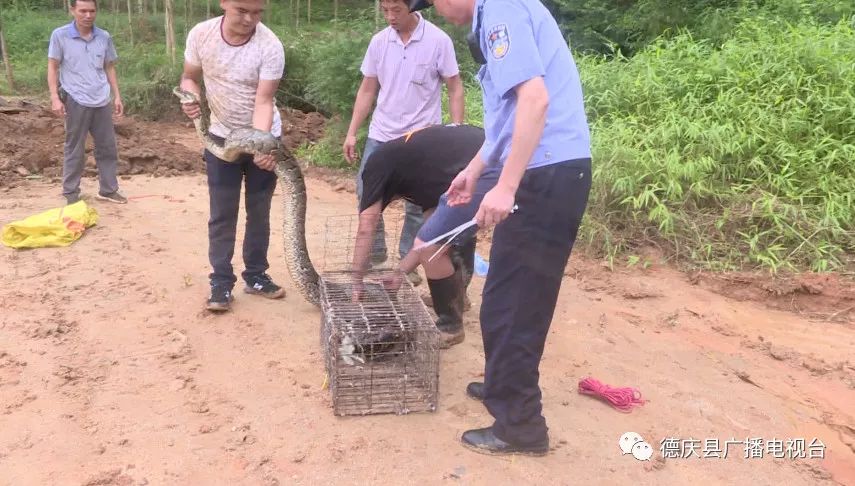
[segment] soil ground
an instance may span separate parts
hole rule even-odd
[[[127,121],[119,128],[121,157],[126,163],[121,185],[131,202],[124,207],[92,200],[98,179],[84,178],[83,194],[99,213],[101,221],[70,247],[29,250],[0,249],[0,451],[0,485],[549,484],[731,484],[749,478],[754,484],[855,484],[855,325],[852,321],[855,298],[851,281],[839,275],[806,275],[782,280],[756,274],[688,274],[664,265],[609,269],[577,252],[568,267],[541,368],[544,409],[553,448],[547,457],[489,457],[462,448],[457,441],[465,429],[489,425],[491,419],[480,403],[464,397],[465,384],[483,376],[483,354],[477,318],[483,279],[476,276],[469,291],[474,306],[466,315],[466,341],[440,354],[439,408],[434,413],[337,417],[332,413],[318,336],[319,310],[296,293],[284,265],[281,192],[278,188],[272,215],[270,274],[289,291],[284,300],[270,301],[238,292],[232,313],[212,316],[202,308],[207,294],[207,191],[194,132],[185,125]],[[0,114],[0,225],[61,205],[58,175],[63,126],[40,108],[30,107],[18,114]],[[351,177],[313,169],[307,173],[308,203],[307,234],[312,257],[322,266],[328,220],[355,212]],[[745,458],[745,440],[793,439],[822,440],[824,458]],[[578,381],[589,376],[612,385],[637,387],[648,403],[626,414],[578,391]],[[659,444],[667,439],[699,439],[702,454],[705,439],[732,440],[727,458],[664,458]],[[656,451],[649,462],[621,454],[617,440],[628,431],[639,433]],[[287,130],[310,139],[319,132],[303,122]],[[243,270],[239,247],[234,260],[236,273]],[[479,254],[487,257],[489,240],[479,242]]]

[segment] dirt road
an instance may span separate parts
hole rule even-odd
[[[131,201],[126,207],[93,202],[102,219],[71,247],[21,251],[0,247],[0,431],[0,485],[547,484],[730,484],[748,479],[756,484],[855,484],[855,329],[845,308],[816,308],[803,315],[711,291],[713,285],[655,263],[650,268],[612,271],[577,255],[571,259],[541,369],[545,411],[554,448],[545,458],[495,458],[471,452],[456,442],[463,430],[491,423],[482,405],[463,396],[466,383],[479,378],[484,363],[476,315],[483,279],[474,278],[464,343],[441,353],[440,405],[436,413],[337,418],[330,409],[318,339],[319,311],[293,291],[283,261],[280,204],[274,204],[270,274],[290,292],[284,301],[270,301],[238,292],[233,312],[217,317],[202,310],[207,290],[207,193],[203,175],[160,177],[132,175],[121,182]],[[321,255],[326,217],[354,212],[354,196],[337,185],[309,178],[309,235],[311,253]],[[26,180],[0,191],[0,224],[60,205],[57,183]],[[616,386],[637,386],[648,403],[627,415],[577,391],[577,382],[588,375]],[[700,439],[696,454],[710,453],[704,440],[731,441],[727,458],[663,458],[662,440]],[[639,432],[656,450],[649,463],[621,453],[617,440],[627,431]],[[744,458],[746,439],[783,440],[785,457]],[[825,458],[790,458],[786,440],[805,439],[805,453]],[[94,194],[95,179],[84,180],[84,194]],[[234,262],[237,272],[243,270],[238,248]]]

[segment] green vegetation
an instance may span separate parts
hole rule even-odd
[[[562,25],[579,64],[593,138],[595,175],[589,210],[579,238],[610,261],[641,266],[636,247],[653,243],[677,262],[714,269],[761,268],[772,270],[851,270],[855,259],[855,213],[855,6],[849,0],[587,0],[544,0]],[[311,24],[302,12],[299,27],[293,15],[295,3],[271,2],[264,21],[284,40],[288,70],[279,92],[280,104],[321,112],[331,117],[324,140],[299,149],[299,155],[314,164],[347,168],[340,151],[360,75],[359,66],[374,28],[374,11],[369,2],[341,4],[335,21],[331,1],[314,2]],[[180,0],[176,8],[177,63],[173,66],[164,46],[163,13],[133,14],[134,43],[131,47],[127,12],[108,13],[102,6],[99,23],[113,33],[122,59],[118,71],[129,111],[150,116],[178,110],[168,91],[178,79],[186,27],[204,18],[205,2],[195,0],[190,10]],[[47,39],[52,29],[68,20],[55,1],[15,1],[2,14],[19,93],[44,94]],[[427,16],[449,32],[455,41],[466,88],[466,121],[481,125],[481,95],[461,29],[446,25],[435,13]],[[197,12],[186,20],[183,12]],[[3,79],[0,92],[8,92]]]
[[[180,62],[172,65],[163,40],[162,27],[163,19],[153,16],[135,20],[134,26],[135,45],[130,46],[127,16],[106,14],[102,12],[99,16],[98,25],[110,31],[114,38],[120,58],[117,69],[124,102],[129,113],[146,114],[163,113],[163,109],[176,109],[173,100],[169,99],[171,87],[179,79],[181,70]],[[17,93],[47,97],[47,85],[46,80],[48,43],[52,30],[71,20],[66,13],[57,9],[35,12],[23,9],[4,11],[4,24],[7,30],[6,40],[14,69]],[[0,83],[0,93],[9,94],[5,78]]]
[[[844,21],[830,28],[808,23],[795,26],[761,18],[743,24],[719,49],[686,34],[649,46],[630,59],[583,59],[581,66],[594,138],[595,182],[587,235],[610,252],[647,240],[666,242],[673,255],[714,267],[761,266],[773,269],[809,268],[820,271],[845,266],[855,249],[854,217],[855,157],[855,31]]]
[[[828,24],[832,24],[855,13],[855,7],[851,2],[843,0],[582,0],[543,0],[549,9],[556,15],[574,50],[578,52],[609,54],[618,51],[627,56],[631,55],[657,39],[670,37],[690,30],[696,40],[709,40],[716,44],[720,44],[738,30],[741,22],[758,17],[772,17],[783,21],[794,22],[811,19]]]
[[[345,95],[352,86],[358,85],[359,64],[374,26],[372,12],[364,8],[342,8],[339,21],[332,20],[331,5],[328,1],[313,7],[313,18],[323,19],[321,23],[295,25],[287,22],[289,7],[273,1],[268,6],[264,21],[283,41],[286,51],[286,77],[277,96],[282,104],[307,109],[314,109],[328,114],[348,108]],[[120,59],[117,68],[120,85],[128,112],[147,117],[157,117],[168,111],[177,113],[177,106],[171,98],[171,87],[179,81],[186,32],[196,23],[205,19],[206,2],[194,0],[187,6],[180,0],[176,4],[175,14],[176,62],[172,63],[166,48],[163,12],[138,14],[136,10],[137,0],[133,0],[132,23],[129,24],[127,11],[111,12],[108,0],[99,2],[98,25],[109,31],[114,38]],[[2,9],[6,40],[15,74],[16,94],[47,95],[46,73],[48,41],[52,30],[70,21],[69,15],[52,2],[20,1]],[[336,63],[346,55],[350,55],[350,75],[342,74],[343,63]],[[0,94],[9,94],[10,90],[4,77],[0,76]],[[219,15],[218,2],[212,0],[212,15]],[[162,0],[157,0],[158,8],[162,9]]]

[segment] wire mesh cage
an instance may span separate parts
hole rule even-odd
[[[371,270],[364,279],[364,290],[358,302],[352,302],[353,283],[351,271],[324,271],[321,280],[321,338],[335,415],[361,415],[383,413],[405,414],[412,412],[435,411],[437,403],[439,370],[439,334],[424,304],[406,278],[397,290],[388,291],[381,282],[394,274],[390,269]]]
[[[317,266],[322,270],[339,271],[351,268],[355,244],[358,234],[359,215],[353,214],[327,216],[324,231],[322,259]],[[371,240],[370,251],[370,262],[373,268],[394,268],[400,259],[399,252],[399,242],[405,219],[403,205],[399,200],[389,205],[383,212],[381,220],[378,224],[378,231],[367,237]]]

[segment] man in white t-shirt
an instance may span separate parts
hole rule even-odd
[[[281,121],[274,96],[284,71],[284,48],[275,34],[260,22],[266,0],[220,0],[224,15],[199,23],[187,35],[184,69],[180,85],[182,89],[200,94],[200,82],[204,80],[206,100],[210,109],[210,133],[218,143],[236,128],[253,128],[270,132],[277,137],[281,137]],[[277,180],[273,156],[254,156],[246,154],[234,162],[225,162],[205,150],[210,205],[209,234],[209,259],[213,270],[210,276],[211,293],[206,307],[212,311],[227,311],[233,298],[232,290],[236,281],[231,262],[234,250],[242,184],[246,185],[245,195],[246,227],[243,244],[245,292],[271,298],[281,298],[286,293],[265,273],[269,266],[267,258],[270,231],[269,218],[271,202]],[[197,103],[181,107],[191,119],[200,116],[201,110]]]
[[[357,160],[356,135],[362,123],[371,111],[376,97],[377,105],[373,112],[357,178],[357,194],[362,197],[362,174],[366,162],[375,148],[382,144],[400,137],[414,130],[441,123],[441,88],[444,81],[448,90],[451,121],[457,125],[464,122],[464,92],[452,40],[446,33],[417,13],[410,13],[408,5],[404,0],[381,0],[381,8],[389,26],[372,37],[361,66],[363,80],[357,93],[351,121],[343,147],[344,156],[351,164]],[[423,221],[421,209],[416,205],[405,202],[406,219],[401,232],[399,254],[402,259],[412,247],[414,239]],[[379,222],[372,250],[372,259],[376,264],[386,260],[385,233],[382,218]],[[417,273],[413,272],[408,276],[415,285],[420,282]]]

